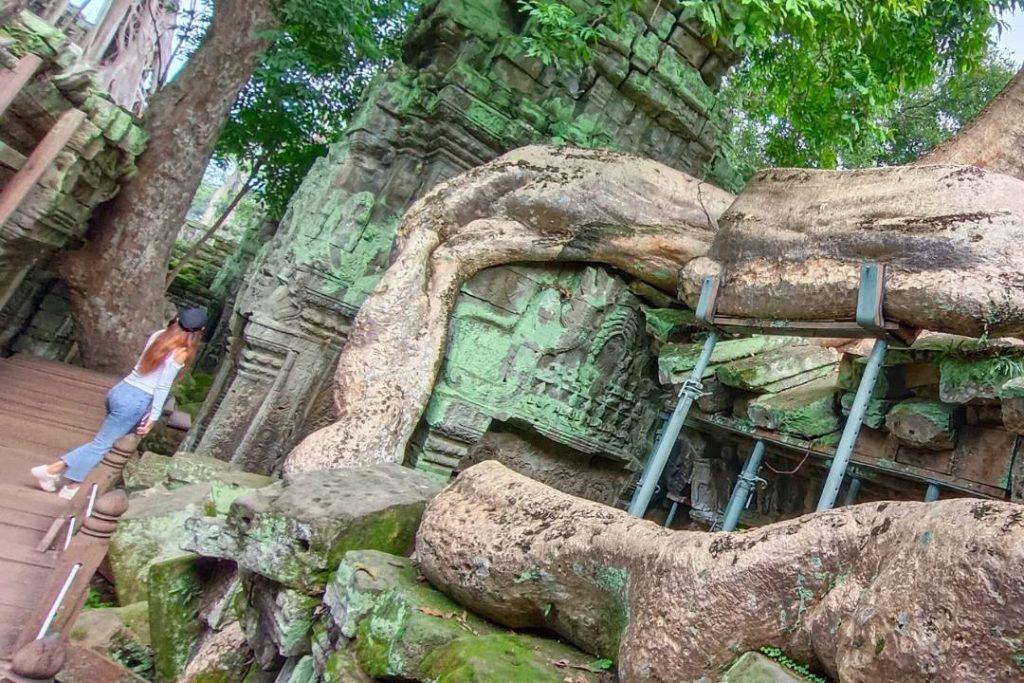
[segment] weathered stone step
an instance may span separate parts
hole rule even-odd
[[[750,420],[755,426],[798,436],[810,438],[821,436],[837,430],[841,425],[841,420],[835,409],[835,396],[837,389],[834,376],[829,376],[780,393],[761,396],[749,403],[747,413]]]
[[[815,378],[798,379],[795,384],[785,386],[787,380],[818,370],[825,368],[818,376],[829,373],[839,360],[839,354],[832,349],[814,345],[801,345],[778,348],[750,357],[720,365],[716,369],[716,377],[725,385],[745,390],[762,392],[769,391],[768,387],[774,385],[783,390]]]

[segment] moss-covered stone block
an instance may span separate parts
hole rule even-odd
[[[424,506],[444,485],[439,479],[398,465],[383,464],[337,470],[300,473],[284,481],[240,496],[232,504],[226,520],[194,519],[188,523],[188,547],[202,554],[234,560],[240,567],[307,594],[322,593],[329,578],[346,552],[357,549],[374,549],[403,554],[410,549]]]
[[[864,418],[863,424],[873,429],[881,429],[885,428],[886,415],[897,402],[876,398],[872,398],[868,402]],[[847,392],[842,394],[840,401],[841,412],[845,416],[849,416],[854,400],[855,392]]]
[[[465,635],[498,632],[496,627],[471,614],[439,592],[425,585],[395,586],[376,597],[372,610],[358,623],[355,647],[359,664],[366,673],[375,678],[423,679],[422,662],[432,650]]]
[[[372,679],[360,668],[353,650],[346,648],[341,648],[332,652],[326,660],[323,675],[323,683],[371,683]]]
[[[815,345],[804,345],[799,346],[776,348],[751,357],[732,361],[716,367],[716,377],[725,385],[749,391],[758,391],[766,387],[815,371],[827,373],[838,364],[839,356],[834,350]]]
[[[999,397],[999,392],[1006,383],[1013,379],[1024,377],[1024,356],[1018,354],[993,356],[973,357],[951,355],[944,356],[939,362],[940,377],[939,395],[942,402],[963,404],[976,399],[993,399]]]
[[[122,516],[110,543],[108,554],[119,602],[124,605],[147,600],[149,595],[148,585],[151,565],[182,554],[186,520],[194,516],[202,516],[212,504],[211,484],[206,483],[187,485],[172,491],[154,491],[146,495],[136,495],[131,498],[128,511]]]
[[[688,309],[668,308],[644,308],[643,312],[645,317],[647,332],[659,341],[664,342],[679,334],[698,328],[693,311]]]
[[[805,438],[815,438],[835,431],[841,427],[841,420],[836,410],[835,401],[836,390],[834,377],[821,379],[777,394],[763,395],[750,402],[747,409],[747,414],[750,420],[755,426]]]
[[[716,365],[751,356],[784,346],[804,343],[796,338],[769,336],[753,336],[745,338],[717,342],[711,357],[708,369],[705,373],[705,377],[715,374]],[[662,346],[658,358],[659,380],[664,384],[677,384],[688,378],[702,351],[703,343],[674,344],[669,343]]]
[[[914,447],[939,451],[951,449],[955,446],[957,433],[957,417],[960,411],[960,407],[932,400],[915,398],[902,401],[891,408],[886,417],[886,425],[890,432],[901,442]]]
[[[109,657],[115,652],[122,650],[139,653],[140,657],[152,659],[148,604],[144,601],[121,607],[86,609],[78,616],[68,635],[70,642],[78,646],[98,651]]]
[[[155,680],[159,683],[172,683],[179,679],[202,633],[202,625],[197,617],[203,584],[196,555],[182,554],[176,557],[155,562],[150,566],[148,583],[150,588],[149,615],[154,661]]]
[[[278,655],[285,658],[304,655],[311,653],[311,635],[316,618],[315,612],[321,603],[319,596],[311,596],[288,588],[257,575],[249,574],[243,578],[247,600],[242,608],[241,624],[249,642],[261,662],[269,663],[275,661]]]
[[[534,683],[595,682],[601,679],[601,666],[611,662],[597,662],[574,648],[555,641],[514,633],[466,635],[436,649],[427,656],[422,666],[426,679],[438,683],[482,683],[489,682],[514,683]]]

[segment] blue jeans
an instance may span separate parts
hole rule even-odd
[[[67,466],[64,476],[70,481],[81,482],[112,447],[117,439],[131,432],[148,412],[152,401],[152,395],[122,382],[114,386],[108,393],[106,399],[107,416],[93,440],[69,452],[61,458]]]

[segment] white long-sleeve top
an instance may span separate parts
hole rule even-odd
[[[145,374],[140,373],[138,362],[130,374],[124,378],[124,382],[151,395],[152,399],[149,419],[153,423],[160,419],[170,389],[178,373],[183,366],[175,361],[171,352],[152,372]],[[158,330],[149,337],[143,352],[151,345],[162,330]]]

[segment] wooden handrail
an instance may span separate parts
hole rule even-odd
[[[67,534],[81,528],[94,490],[96,500],[120,483],[125,465],[137,456],[137,447],[141,437],[135,434],[130,434],[119,439],[99,464],[95,467],[81,484],[77,493],[71,500],[68,513],[64,516],[55,520],[38,545],[36,550],[47,551],[59,538],[60,547],[64,547]],[[71,518],[75,520],[73,528],[69,526]]]
[[[42,60],[38,55],[28,54],[21,57],[13,69],[0,69],[0,114],[4,113],[26,84],[31,80],[42,64]]]
[[[121,488],[108,492],[97,499],[91,516],[85,518],[80,532],[75,535],[67,549],[63,551],[44,592],[26,621],[17,643],[18,650],[32,642],[53,633],[67,633],[85,602],[92,577],[106,555],[109,540],[116,528],[118,519],[128,508],[127,496]]]

